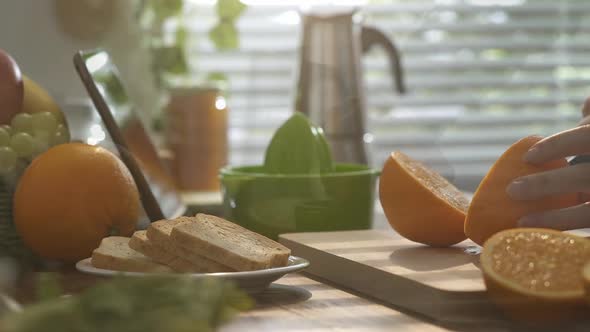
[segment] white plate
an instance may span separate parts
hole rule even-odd
[[[256,293],[264,291],[270,284],[287,274],[300,271],[306,268],[310,264],[306,259],[294,256],[289,256],[288,265],[283,267],[272,268],[261,270],[238,272],[202,273],[196,273],[184,274],[196,279],[209,277],[230,280],[236,283],[240,288],[249,293]],[[114,276],[118,275],[131,276],[145,276],[152,273],[136,272],[126,272],[97,268],[91,265],[91,258],[87,258],[80,261],[76,264],[76,268],[81,272],[100,276]]]

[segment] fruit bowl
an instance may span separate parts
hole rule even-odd
[[[35,257],[23,244],[14,224],[13,215],[13,195],[21,176],[32,160],[53,146],[70,141],[69,131],[65,118],[58,105],[52,98],[47,91],[31,79],[22,74],[17,62],[8,54],[0,49],[0,81],[2,88],[0,92],[0,257],[11,257],[21,262],[31,262]]]
[[[13,215],[13,195],[20,178],[25,170],[35,158],[52,147],[69,141],[69,131],[61,114],[50,112],[30,113],[18,113],[10,119],[10,124],[0,125],[0,255],[12,257],[21,262],[27,262],[38,261],[28,248],[24,246],[14,224]]]

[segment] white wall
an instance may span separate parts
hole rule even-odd
[[[95,44],[75,40],[62,32],[56,18],[53,0],[1,0],[0,5],[0,47],[12,55],[19,65],[22,71],[45,87],[56,99],[59,103],[63,103],[66,97],[71,98],[86,97],[86,94],[72,64],[72,58],[75,51],[80,49],[97,47]]]
[[[103,47],[107,49],[118,66],[123,80],[128,89],[128,93],[135,104],[143,121],[148,124],[149,114],[154,114],[159,108],[160,97],[155,89],[149,67],[149,55],[140,47],[141,43],[140,31],[132,21],[134,0],[121,0],[116,2],[110,28],[101,41],[91,42],[78,40],[63,32],[56,14],[54,0],[0,0],[0,47],[12,55],[24,73],[45,87],[61,106],[68,116],[71,108],[78,109],[82,100],[84,105],[89,98],[74,68],[72,58],[76,50]]]

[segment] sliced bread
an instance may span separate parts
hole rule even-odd
[[[243,271],[256,270],[287,265],[290,249],[270,239],[242,227],[234,223],[218,217],[204,214],[199,214],[193,218],[185,217],[183,222],[179,222],[171,230],[170,237],[173,242],[191,251],[227,266],[237,271]]]
[[[129,241],[129,247],[149,257],[153,260],[164,265],[168,266],[177,272],[187,273],[196,272],[204,272],[204,271],[187,260],[175,255],[162,247],[155,244],[147,238],[146,231],[142,230],[143,231],[136,231]]]
[[[92,266],[99,268],[119,271],[134,272],[151,272],[166,273],[173,272],[171,268],[165,265],[160,264],[140,253],[130,248],[129,243],[130,238],[117,236],[112,236],[103,239],[98,248],[93,251],[91,259]]]
[[[223,264],[217,262],[195,252],[179,245],[179,244],[172,240],[170,236],[173,228],[182,223],[187,222],[194,222],[190,217],[180,217],[173,220],[162,220],[151,223],[147,230],[146,234],[149,241],[169,252],[190,262],[199,269],[199,271],[212,273],[213,272],[222,272],[235,271],[235,270]]]

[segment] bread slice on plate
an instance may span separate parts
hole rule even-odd
[[[234,223],[218,217],[199,213],[196,217],[186,219],[172,228],[170,237],[174,243],[200,255],[227,266],[237,271],[245,271],[265,269],[275,267],[287,266],[290,249],[268,238],[244,228]]]
[[[187,222],[194,222],[190,217],[180,217],[173,220],[162,220],[151,223],[147,230],[146,235],[150,242],[162,248],[172,254],[190,262],[198,271],[209,273],[235,271],[235,270],[223,264],[217,262],[195,252],[181,246],[171,239],[170,235],[173,228],[182,223]]]
[[[111,270],[131,272],[144,272],[167,273],[173,272],[171,268],[165,265],[160,264],[140,253],[130,248],[129,243],[130,238],[117,236],[112,236],[103,239],[98,248],[93,251],[91,259],[92,266],[99,268]]]
[[[143,231],[136,231],[129,241],[129,247],[141,253],[155,261],[161,264],[168,266],[177,272],[185,273],[204,272],[197,266],[196,266],[187,260],[175,255],[162,247],[155,244],[147,238],[146,231],[142,230]]]

